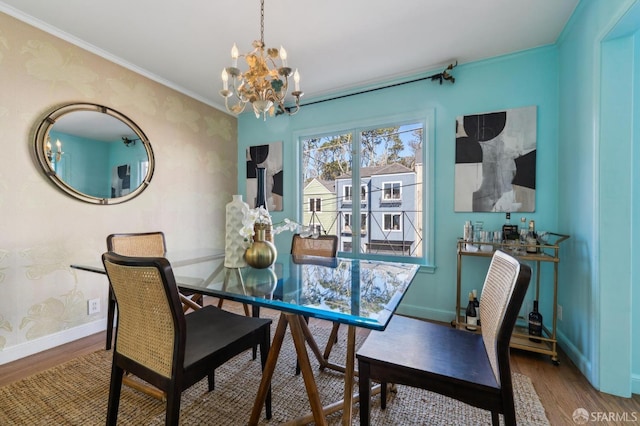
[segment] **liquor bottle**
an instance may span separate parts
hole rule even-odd
[[[510,212],[506,212],[506,223],[502,227],[502,235],[504,240],[518,240],[519,238],[518,229],[517,225],[511,224],[510,216]]]
[[[473,331],[477,330],[477,311],[476,311],[473,299],[473,294],[469,292],[469,301],[468,305],[466,309],[466,321],[465,319],[466,326],[465,326],[467,330]]]
[[[476,310],[477,321],[477,325],[481,327],[480,312],[479,308],[480,304],[479,301],[477,297],[477,291],[478,290],[474,289],[472,291],[474,306]]]
[[[521,217],[520,220],[520,224],[518,232],[519,232],[520,240],[523,245],[526,241],[526,238],[528,230],[527,224],[526,217]]]
[[[528,228],[528,231],[526,235],[526,252],[530,254],[534,254],[538,252],[537,241],[537,236],[535,230],[535,225],[534,220],[530,220]]]
[[[530,336],[542,336],[542,327],[543,319],[542,315],[538,311],[538,302],[536,299],[533,303],[533,311],[529,313],[528,318],[528,328]],[[541,339],[529,338],[533,342],[540,343]]]

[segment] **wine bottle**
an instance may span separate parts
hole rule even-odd
[[[518,240],[519,238],[518,228],[517,225],[511,224],[510,216],[510,212],[506,212],[506,221],[502,228],[502,235],[504,240]]]
[[[529,313],[528,318],[528,328],[530,336],[535,336],[542,337],[542,327],[543,319],[542,315],[538,311],[538,302],[536,299],[533,303],[533,311]],[[540,343],[541,339],[529,338],[533,342]]]
[[[478,290],[474,289],[472,291],[474,306],[476,311],[477,321],[477,325],[479,326],[481,325],[480,316],[480,311],[479,307],[480,305],[479,301],[477,297],[477,291]]]
[[[537,236],[535,230],[535,225],[534,220],[530,220],[528,228],[528,231],[526,235],[526,252],[530,254],[534,254],[538,252],[537,241]]]
[[[477,330],[477,311],[476,311],[473,299],[473,294],[469,292],[469,301],[468,305],[466,309],[466,321],[465,319],[466,326],[465,326],[467,330],[473,331]]]

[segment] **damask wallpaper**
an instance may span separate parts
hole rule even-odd
[[[237,123],[235,118],[207,105],[0,12],[0,144],[2,164],[0,168],[0,324],[0,364],[46,348],[72,336],[79,337],[98,327],[104,329],[108,286],[106,277],[69,268],[72,262],[97,261],[106,248],[106,236],[111,233],[160,230],[165,233],[169,250],[203,247],[224,248],[224,207],[236,191],[237,173]],[[107,206],[87,204],[71,198],[53,186],[41,173],[32,154],[33,137],[36,127],[46,112],[55,106],[73,102],[91,102],[108,106],[125,114],[141,127],[150,140],[156,161],[155,172],[149,188],[138,197],[126,203]],[[101,313],[88,316],[87,299],[101,298]]]

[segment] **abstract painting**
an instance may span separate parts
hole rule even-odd
[[[536,106],[525,107],[481,114],[456,117],[455,184],[454,208],[456,212],[534,212],[536,191],[536,146],[537,110]]]
[[[246,172],[247,176],[246,193],[246,202],[249,204],[250,208],[254,208],[256,204],[257,186],[256,167],[264,167],[266,170],[266,189],[267,207],[269,211],[283,211],[283,166],[282,141],[269,144],[248,147],[246,153]]]

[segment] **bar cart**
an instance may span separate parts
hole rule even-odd
[[[511,244],[504,242],[470,242],[459,239],[457,243],[457,271],[456,318],[452,322],[452,327],[465,328],[465,305],[461,305],[462,259],[467,256],[491,258],[495,250],[500,249],[526,262],[535,263],[535,300],[539,300],[540,292],[540,276],[541,262],[553,262],[553,292],[552,321],[550,329],[543,325],[543,331],[542,336],[536,336],[537,343],[531,340],[528,331],[526,318],[519,318],[513,333],[510,347],[550,355],[554,365],[559,365],[557,349],[557,338],[556,334],[557,316],[558,266],[560,260],[559,255],[559,244],[570,237],[567,235],[552,233],[547,233],[545,242],[540,241],[535,245],[524,245],[517,242]],[[527,253],[527,247],[531,248],[535,247],[537,253]]]

